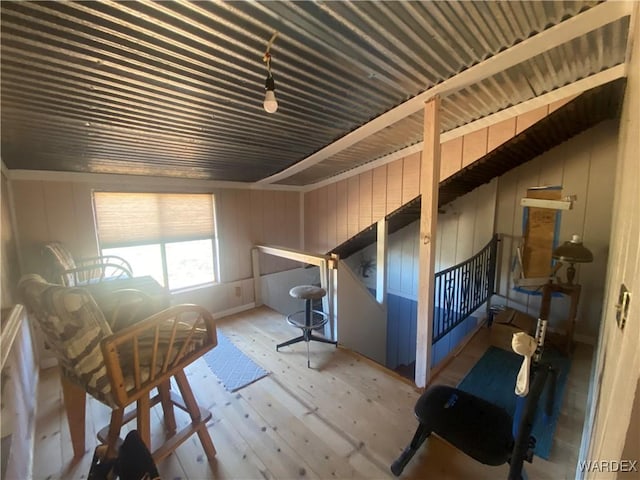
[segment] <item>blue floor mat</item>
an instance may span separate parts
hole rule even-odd
[[[517,397],[514,392],[516,378],[522,362],[522,357],[514,353],[491,346],[461,382],[458,388],[502,407],[513,417],[515,413]],[[547,348],[544,354],[543,361],[551,363],[558,373],[552,414],[549,418],[543,413],[548,389],[546,388],[539,401],[532,434],[536,439],[535,454],[543,459],[549,459],[555,430],[561,407],[571,360]]]
[[[268,372],[258,365],[240,350],[224,335],[219,330],[217,333],[218,345],[213,349],[204,355],[204,359],[211,370],[221,382],[228,391],[234,392],[268,375]]]

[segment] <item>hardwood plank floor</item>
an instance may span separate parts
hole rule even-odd
[[[299,331],[287,325],[282,316],[264,307],[219,320],[218,327],[239,348],[270,372],[269,376],[234,393],[225,390],[202,359],[192,364],[187,373],[196,397],[214,414],[209,429],[218,453],[214,465],[209,465],[197,437],[193,436],[158,466],[164,480],[196,479],[393,478],[388,467],[410,440],[417,425],[412,410],[420,392],[410,382],[364,358],[345,349],[315,342],[310,343],[312,369],[306,367],[306,344],[300,343],[275,352],[275,344],[298,335]],[[91,398],[87,402],[87,452],[77,464],[70,463],[72,454],[56,368],[42,372],[39,396],[34,473],[36,479],[82,479],[87,477],[95,444],[95,432],[109,421],[109,409]],[[579,344],[575,351],[550,460],[534,457],[534,463],[525,466],[530,479],[573,479],[585,409],[592,348]],[[508,467],[487,467],[479,464],[436,437],[432,435],[405,469],[402,478],[473,479],[506,478]],[[435,383],[456,385],[481,356],[489,345],[488,330],[483,328],[436,378]],[[162,436],[160,411],[152,415],[153,439]],[[187,417],[179,412],[177,418],[179,424],[187,423]]]

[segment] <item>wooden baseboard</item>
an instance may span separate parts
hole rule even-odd
[[[452,361],[459,355],[466,346],[480,330],[486,323],[486,318],[480,321],[472,332],[471,332],[466,336],[463,339],[453,351],[449,352],[442,362],[431,370],[430,380],[429,385],[433,383],[437,377],[448,365]]]
[[[246,311],[257,307],[254,301],[250,303],[231,308],[223,311],[217,312],[212,313],[214,319],[220,319],[232,315]]]

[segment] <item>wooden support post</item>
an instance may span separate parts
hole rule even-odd
[[[330,284],[330,289],[327,294],[329,305],[329,309],[331,332],[330,338],[335,341],[338,341],[338,328],[337,324],[338,320],[338,270],[339,256],[332,253],[329,262],[329,268],[328,272]]]
[[[424,116],[424,140],[421,164],[420,182],[421,192],[420,240],[419,249],[419,270],[416,355],[415,382],[418,387],[425,387],[430,379],[432,330],[434,305],[435,244],[437,225],[438,193],[440,170],[440,125],[439,116],[440,102],[439,97],[435,97],[425,103]]]
[[[387,256],[388,224],[387,219],[383,218],[377,222],[377,249],[376,272],[376,299],[379,304],[383,305],[386,303],[387,283],[387,276],[386,272]]]
[[[327,293],[322,299],[322,309],[329,317],[329,321],[325,325],[323,331],[324,336],[333,339],[333,333],[331,330],[331,309],[330,302],[332,287],[330,279],[328,264],[327,260],[322,260],[319,266],[321,287],[324,288]]]
[[[252,248],[251,252],[252,258],[252,266],[254,281],[254,302],[256,307],[263,305],[261,290],[260,263],[259,260],[260,255],[260,251],[256,248]]]

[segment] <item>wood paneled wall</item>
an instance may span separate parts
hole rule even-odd
[[[562,185],[564,195],[576,195],[578,199],[573,209],[562,213],[560,240],[568,239],[574,233],[581,234],[586,245],[594,252],[594,263],[579,266],[579,281],[584,286],[575,335],[585,340],[597,338],[604,292],[613,193],[614,155],[616,148],[616,123],[610,122],[597,126],[501,177],[498,188],[493,182],[493,191],[485,190],[483,200],[463,197],[445,206],[445,214],[439,216],[437,264],[435,269],[440,270],[467,258],[480,248],[494,232],[506,234],[501,246],[498,293],[504,297],[504,303],[537,316],[539,312],[539,297],[514,291],[511,271],[516,248],[522,236],[522,208],[519,203],[527,188],[546,185]],[[419,194],[420,153],[417,153],[309,192],[305,194],[305,247],[320,254],[328,251],[396,209]],[[568,98],[488,127],[445,142],[441,146],[441,180],[467,166],[571,100]],[[415,296],[415,252],[411,249],[413,234],[399,242],[401,247],[391,249],[389,255],[389,291],[408,296]],[[566,299],[560,298],[553,301],[550,327],[563,330],[570,305]],[[364,255],[373,259],[376,252],[367,250]],[[353,266],[357,269],[357,259]]]
[[[572,209],[561,212],[559,242],[570,239],[572,234],[582,235],[584,244],[593,252],[595,262],[576,266],[578,272],[576,281],[582,285],[582,291],[576,333],[594,340],[597,335],[601,317],[607,267],[615,175],[617,142],[617,124],[614,120],[599,124],[529,162],[505,174],[499,179],[496,209],[496,232],[505,235],[501,244],[501,263],[499,271],[498,293],[507,299],[506,304],[526,311],[535,317],[539,315],[540,295],[519,293],[513,289],[513,262],[523,234],[523,208],[520,203],[528,188],[539,186],[562,185],[563,195],[577,195]],[[552,303],[551,326],[562,329],[568,315],[569,303],[567,298],[553,298]],[[561,277],[565,277],[564,267],[560,272]]]
[[[420,171],[421,153],[418,152],[353,176],[305,193],[304,200],[305,232],[305,249],[314,253],[326,253],[335,247],[416,197],[420,194]],[[485,155],[571,100],[572,96],[562,100],[442,143],[441,152],[440,182]]]
[[[493,236],[494,209],[498,180],[494,180],[451,202],[438,217],[438,232],[436,242],[436,271],[442,270],[467,259],[479,251]],[[401,297],[417,300],[418,273],[419,222],[417,221],[388,236],[388,261],[387,270],[388,292]],[[345,259],[345,263],[357,274],[368,288],[376,289],[376,275],[370,272],[368,277],[363,277],[359,265],[364,260],[376,261],[376,246],[372,245]]]
[[[250,253],[252,246],[259,243],[295,248],[300,248],[300,194],[296,192],[221,188],[213,189],[200,186],[168,188],[164,186],[153,188],[152,184],[127,177],[126,181],[117,184],[91,180],[84,176],[77,181],[16,180],[12,182],[21,253],[24,261],[24,273],[40,271],[40,247],[45,242],[53,240],[64,242],[76,256],[91,256],[97,254],[98,246],[93,214],[92,190],[163,191],[213,192],[215,196],[220,256],[219,261],[221,283],[212,289],[178,296],[183,301],[197,300],[215,312],[225,311],[253,302],[253,289],[247,280],[252,278],[251,257]],[[266,256],[261,259],[261,272],[269,273],[292,268],[293,262]]]
[[[407,157],[309,192],[304,195],[305,238],[305,250],[314,253],[326,253],[333,248],[379,220],[405,203],[420,195],[420,152]]]

